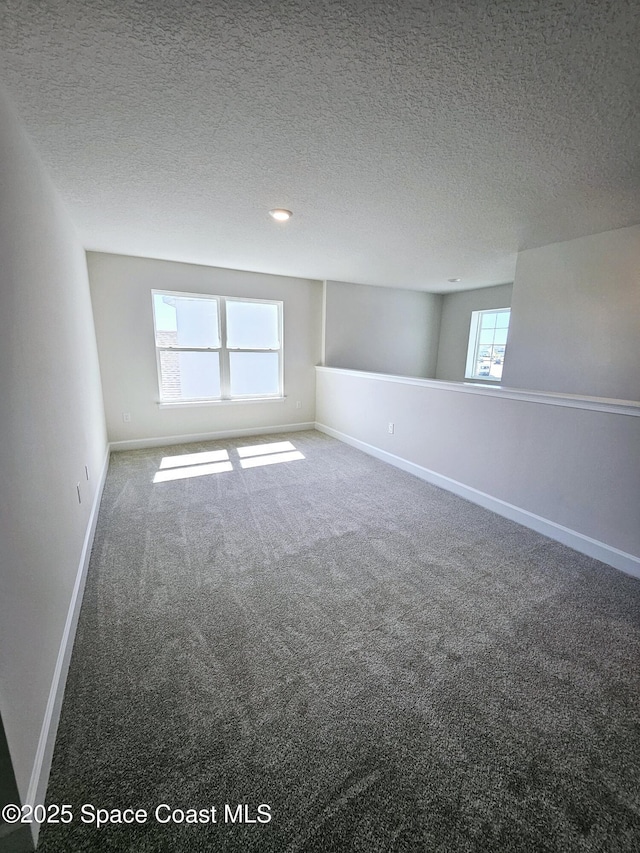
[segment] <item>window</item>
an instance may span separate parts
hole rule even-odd
[[[282,334],[283,302],[152,291],[153,310],[160,396],[160,402],[181,402],[215,400],[237,400],[283,396]]]
[[[510,308],[472,311],[465,377],[469,379],[476,379],[497,382],[501,380],[505,355],[510,314]]]

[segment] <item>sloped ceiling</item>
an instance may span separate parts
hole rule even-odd
[[[382,2],[303,0],[0,0],[0,77],[74,219],[86,248],[270,272],[445,292],[512,281],[517,250],[640,222],[640,7],[636,0],[512,0]],[[285,226],[274,223],[266,213],[273,206],[289,207],[295,215]]]

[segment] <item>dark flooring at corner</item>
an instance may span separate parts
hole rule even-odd
[[[47,801],[73,805],[73,822],[43,827],[41,853],[88,851],[288,853],[459,851],[540,851],[628,853],[640,849],[640,582],[313,431],[117,454],[111,460],[65,697]],[[164,457],[227,450],[231,470],[153,483]],[[149,810],[144,824],[95,828],[79,820],[83,803],[107,809],[131,807]],[[242,468],[237,447],[291,441],[304,458]],[[153,817],[159,803],[180,809],[218,810],[216,824],[163,824]],[[224,805],[247,804],[246,817],[256,819],[259,804],[269,804],[269,823],[224,822]],[[221,464],[218,456],[168,461],[184,474],[198,474],[197,463]]]

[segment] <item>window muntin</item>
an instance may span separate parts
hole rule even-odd
[[[282,336],[283,302],[158,291],[152,291],[153,310],[160,396],[160,402],[170,403],[279,397],[283,396]]]
[[[495,382],[501,381],[506,348],[510,315],[510,308],[501,308],[472,312],[465,374],[464,378]]]

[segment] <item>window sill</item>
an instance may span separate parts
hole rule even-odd
[[[217,400],[202,400],[167,402],[158,401],[157,405],[160,409],[189,408],[216,406],[238,405],[273,402],[280,403],[286,401],[287,396],[275,397],[259,397]]]

